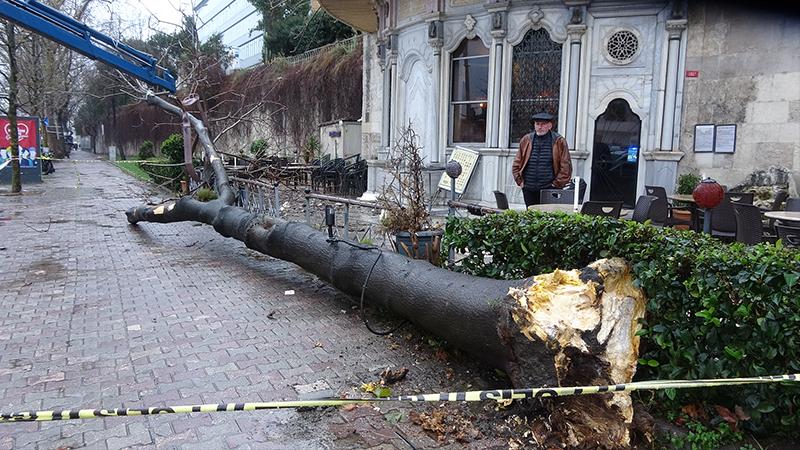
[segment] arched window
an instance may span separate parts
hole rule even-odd
[[[451,71],[450,118],[450,143],[484,143],[486,139],[487,103],[489,51],[479,38],[464,39],[452,55]]]
[[[562,45],[551,40],[547,31],[542,29],[528,31],[523,40],[513,48],[511,102],[511,143],[518,143],[523,136],[531,131],[530,117],[535,113],[543,111],[557,116],[559,107],[559,95],[561,79],[561,65]]]

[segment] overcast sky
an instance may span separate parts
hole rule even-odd
[[[117,0],[109,3],[99,3],[94,10],[94,18],[92,26],[97,27],[107,27],[113,17],[115,25],[121,23],[121,27],[113,26],[111,30],[105,30],[118,37],[119,33],[127,37],[145,38],[154,33],[153,29],[158,29],[167,32],[172,32],[181,20],[180,8],[187,13],[191,13],[193,2],[189,0]]]

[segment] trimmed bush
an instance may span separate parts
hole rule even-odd
[[[149,140],[145,140],[140,146],[138,155],[139,159],[146,159],[154,157],[154,146],[153,142]]]
[[[164,157],[168,158],[171,163],[180,163],[184,161],[183,138],[181,134],[175,133],[166,138],[161,145],[161,152]]]
[[[560,268],[579,268],[599,258],[619,256],[631,262],[639,284],[648,296],[648,313],[643,327],[638,379],[687,379],[743,377],[799,373],[800,366],[800,251],[786,249],[780,244],[764,244],[748,247],[738,244],[724,244],[708,235],[592,216],[510,211],[477,219],[449,219],[442,250],[444,256],[450,247],[469,254],[459,263],[458,269],[476,275],[502,279],[520,278]],[[780,432],[800,437],[800,385],[787,383],[737,386],[732,388],[692,389],[659,392],[660,399],[675,406],[697,401],[745,408],[752,418],[745,425],[755,432]],[[490,254],[491,262],[484,260]]]
[[[177,192],[180,188],[180,181],[183,177],[183,170],[182,166],[164,166],[164,164],[176,164],[167,158],[153,158],[145,162],[139,164],[140,166],[156,184],[162,184],[169,189]]]

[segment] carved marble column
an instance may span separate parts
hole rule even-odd
[[[490,148],[495,148],[499,147],[500,123],[501,118],[500,109],[502,93],[502,76],[504,45],[506,34],[506,25],[507,19],[506,4],[502,4],[499,8],[487,8],[492,16],[492,28],[491,33],[492,37],[493,63],[489,66],[493,69],[492,78],[492,85],[489,109],[489,114],[488,131],[489,135],[488,143]]]
[[[428,42],[432,49],[433,53],[432,87],[433,111],[433,126],[428,132],[432,133],[432,138],[428,141],[436,143],[428,149],[429,157],[428,162],[432,164],[440,162],[443,157],[443,149],[439,149],[440,138],[439,134],[441,127],[440,107],[442,88],[441,71],[442,61],[442,57],[441,53],[443,45],[443,22],[439,20],[429,22]]]
[[[574,150],[576,146],[577,115],[580,79],[580,73],[582,38],[587,30],[587,26],[583,24],[571,24],[567,26],[568,39],[570,46],[569,73],[568,80],[568,97],[566,115],[566,127],[565,134],[569,149]]]
[[[667,61],[662,125],[660,139],[660,151],[673,151],[673,140],[677,93],[678,73],[680,58],[681,39],[684,31],[687,25],[687,19],[679,19],[675,20],[667,20],[666,27],[669,39]]]
[[[398,38],[397,34],[390,34],[387,39],[388,61],[388,74],[385,75],[384,94],[384,115],[388,121],[383,129],[386,145],[385,153],[388,154],[395,142],[397,121],[397,114],[398,76],[397,72],[398,60]]]

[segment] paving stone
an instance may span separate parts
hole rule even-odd
[[[242,243],[218,235],[211,227],[189,223],[128,225],[123,211],[155,197],[166,198],[170,196],[126,175],[109,163],[81,163],[96,156],[81,151],[72,153],[73,162],[55,162],[56,173],[45,176],[43,184],[24,186],[23,196],[0,195],[3,235],[36,238],[8,241],[2,254],[3,267],[15,267],[14,271],[0,271],[0,375],[0,408],[5,412],[53,406],[75,408],[145,407],[243,399],[254,401],[288,400],[321,392],[337,395],[377,379],[375,372],[391,365],[413,368],[408,377],[431,392],[450,390],[439,382],[446,367],[430,356],[414,365],[422,352],[403,339],[375,337],[363,327],[353,301],[291,264],[248,251]],[[359,417],[341,415],[334,410],[322,408],[299,413],[292,410],[113,418],[0,426],[0,448],[54,448],[60,445],[89,448],[332,448],[348,446],[327,429],[327,423],[348,427]],[[391,433],[381,430],[370,442],[376,445],[393,445]],[[412,384],[405,384],[397,392],[414,393]],[[365,407],[361,417],[381,414]],[[302,209],[291,213],[302,218]],[[33,234],[31,228],[48,231]],[[420,334],[409,327],[404,332]],[[387,350],[396,341],[397,350]]]

